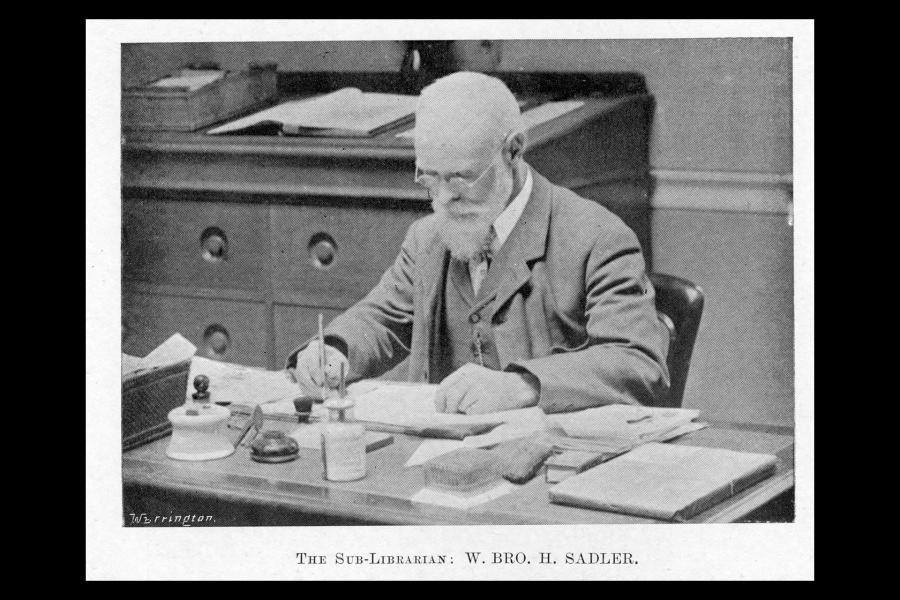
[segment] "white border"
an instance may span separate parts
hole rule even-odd
[[[494,21],[349,20],[345,21],[87,21],[86,26],[87,179],[86,316],[87,387],[86,572],[87,579],[483,579],[809,579],[813,577],[812,429],[813,405],[813,23],[809,21]],[[122,528],[121,523],[121,459],[119,434],[120,272],[120,156],[119,111],[120,43],[134,42],[334,40],[379,39],[670,38],[675,37],[793,37],[794,69],[795,360],[797,456],[796,523],[788,524],[685,526],[408,527],[250,528]],[[487,552],[632,552],[639,565],[594,567],[466,566],[460,554],[465,550]],[[296,567],[293,556],[298,552],[454,553],[458,558],[452,567]]]

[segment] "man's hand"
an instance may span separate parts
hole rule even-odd
[[[317,399],[322,399],[322,385],[330,389],[335,389],[339,386],[340,380],[341,364],[343,364],[345,376],[349,371],[349,363],[347,357],[333,346],[325,345],[325,356],[326,362],[324,372],[320,367],[320,342],[316,340],[310,343],[306,348],[297,355],[296,367],[288,370],[288,374],[299,384],[305,395]]]
[[[478,414],[535,406],[539,398],[539,383],[536,377],[529,373],[495,371],[469,362],[443,380],[439,386],[435,396],[435,405],[438,412]]]

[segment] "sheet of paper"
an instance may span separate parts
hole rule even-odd
[[[413,114],[418,100],[417,96],[364,92],[356,88],[344,88],[328,94],[305,99],[286,102],[209,130],[207,134],[219,134],[243,129],[259,123],[271,121],[294,127],[349,130],[367,132]]]
[[[194,72],[189,71],[178,76],[167,77],[159,80],[150,85],[154,87],[185,87],[192,91],[198,89],[223,77],[225,73],[224,71],[206,70],[198,70]]]
[[[121,366],[123,375],[125,375],[145,368],[145,363],[143,358],[128,355],[123,353],[122,356],[122,362]]]
[[[359,382],[348,388],[348,392],[354,399],[355,404],[353,411],[355,419],[386,423],[406,425],[422,422],[437,414],[433,403],[434,395],[438,386],[430,384],[412,385],[386,382],[363,385]]]
[[[146,363],[152,367],[170,364],[183,360],[194,355],[197,349],[194,345],[179,333],[175,333],[162,344],[149,353],[145,358]]]
[[[509,493],[518,487],[508,482],[503,482],[497,486],[479,495],[468,497],[464,497],[449,493],[444,492],[429,488],[424,488],[411,497],[411,501],[437,505],[464,510],[485,503]]]
[[[123,376],[143,369],[151,369],[170,365],[188,359],[196,353],[196,347],[179,333],[175,333],[159,346],[153,350],[144,358],[122,354],[122,370]]]
[[[358,420],[400,425],[429,425],[486,423],[500,421],[506,423],[525,423],[532,422],[544,414],[537,408],[521,409],[476,415],[438,413],[434,405],[434,396],[438,386],[433,384],[413,384],[365,380],[348,387],[348,393],[353,396],[355,404],[353,411],[354,418]]]
[[[272,371],[230,363],[216,361],[202,357],[194,357],[191,368],[190,381],[198,374],[208,375],[210,382],[209,389],[213,402],[225,402],[253,407],[263,403],[281,400],[289,400],[300,393],[300,387],[291,380],[285,371]],[[188,395],[194,390],[188,389]]]
[[[465,437],[464,442],[467,447],[480,448],[492,446],[504,442],[521,438],[546,429],[548,421],[545,413],[538,406],[517,411],[508,411],[504,413],[495,413],[499,415],[506,415],[507,422],[484,434]]]
[[[293,402],[293,398],[286,398],[281,400],[270,401],[260,404],[261,409],[265,415],[288,415],[292,416],[296,414],[296,409]]]
[[[489,447],[507,441],[521,438],[545,429],[547,417],[540,408],[535,407],[518,411],[508,411],[504,413],[494,413],[505,415],[512,420],[497,427],[488,433],[474,436],[468,436],[463,441],[453,440],[425,440],[417,449],[406,463],[406,467],[421,465],[431,459],[462,447],[477,448]]]
[[[421,465],[427,461],[465,446],[464,441],[454,440],[430,439],[421,443],[405,464],[406,467],[411,467]]]

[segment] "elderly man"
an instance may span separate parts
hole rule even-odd
[[[316,340],[290,354],[287,365],[306,392],[317,396],[323,377],[331,386],[342,362],[350,380],[380,375],[410,355],[409,381],[440,383],[435,399],[439,411],[481,413],[538,405],[546,412],[569,411],[612,403],[650,403],[670,385],[665,360],[669,335],[655,313],[654,294],[636,236],[622,221],[601,206],[549,182],[522,160],[527,140],[520,110],[514,96],[500,80],[480,73],[461,72],[439,79],[423,90],[417,107],[415,131],[416,182],[428,190],[434,212],[411,225],[396,260],[366,297],[335,319],[325,330],[328,373],[319,370],[319,346]]]

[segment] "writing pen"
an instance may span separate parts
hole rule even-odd
[[[319,312],[318,319],[319,351],[319,367],[321,378],[321,383],[320,385],[323,399],[325,397],[326,377],[326,357],[323,330],[323,314]]]

